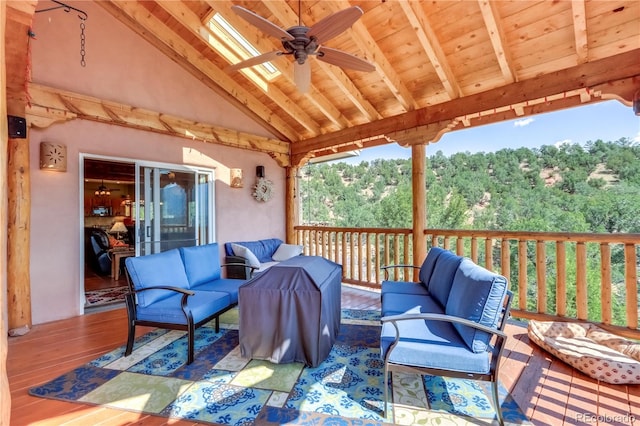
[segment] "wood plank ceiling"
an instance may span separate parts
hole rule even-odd
[[[575,1],[402,1],[398,0],[266,1],[213,0],[207,1],[99,1],[99,5],[259,122],[289,147],[289,157],[281,165],[300,165],[311,157],[391,143],[406,145],[437,141],[444,132],[612,98],[623,99],[629,106],[634,92],[640,88],[640,4],[637,0]],[[300,93],[293,82],[293,58],[284,55],[271,62],[280,74],[271,80],[249,78],[254,72],[227,72],[227,66],[246,58],[238,56],[227,60],[210,42],[229,50],[229,43],[207,29],[207,22],[218,12],[262,53],[281,49],[280,41],[257,30],[230,10],[233,4],[241,5],[284,29],[298,24],[299,18],[307,27],[331,14],[351,6],[359,6],[365,13],[352,27],[328,42],[327,46],[348,52],[375,64],[375,72],[360,72],[329,65],[312,57],[311,86],[307,93]]]

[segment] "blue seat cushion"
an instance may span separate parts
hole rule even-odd
[[[459,265],[463,258],[447,250],[444,250],[438,257],[427,287],[430,293],[443,307],[446,306],[449,296],[452,284]]]
[[[186,318],[181,308],[181,303],[182,295],[174,292],[172,296],[145,307],[138,307],[137,312],[137,319],[143,321],[150,321],[155,322],[186,325],[187,323]],[[229,306],[229,297],[228,293],[204,291],[196,291],[194,295],[188,297],[187,305],[190,309],[193,316],[194,323],[197,323],[224,309]]]
[[[445,308],[445,314],[461,317],[489,327],[496,327],[500,319],[503,303],[507,290],[507,282],[506,278],[475,264],[470,259],[464,259],[461,263],[455,276],[448,302]],[[454,326],[467,346],[475,353],[485,352],[492,336],[488,333],[460,324],[455,324]]]
[[[413,312],[414,313],[436,313],[440,314],[444,313],[444,308],[439,305],[430,295],[410,295],[398,293],[382,293],[382,316],[394,315]]]
[[[384,280],[381,285],[381,294],[389,293],[393,293],[423,295],[427,295],[428,293],[426,286],[421,283],[408,282],[402,281],[396,281]]]
[[[179,250],[177,249],[173,249],[160,253],[138,257],[130,257],[125,259],[125,264],[135,290],[149,287],[158,286],[171,286],[185,289],[189,289],[189,284],[182,261]],[[150,290],[137,293],[137,303],[139,307],[145,307],[174,295],[176,293],[168,290]]]
[[[427,286],[430,280],[433,273],[434,268],[439,257],[445,250],[441,248],[437,247],[432,247],[429,251],[421,267],[419,272],[419,276],[420,282]]]
[[[189,247],[181,247],[180,251],[189,283],[190,288],[196,287],[200,284],[221,278],[221,270],[218,243],[213,243],[204,245]]]
[[[191,288],[192,290],[203,291],[211,291],[224,292],[228,294],[230,299],[231,304],[238,304],[238,293],[239,287],[247,280],[237,279],[233,279],[221,278],[219,279],[202,283],[197,286]]]
[[[254,241],[242,242],[234,242],[234,244],[242,245],[250,250],[257,258],[261,262],[272,262],[272,256],[283,241],[276,238],[272,238],[270,239],[266,239]],[[225,243],[225,251],[228,256],[235,255],[231,247],[231,243]]]
[[[407,320],[398,322],[401,338],[389,356],[389,361],[398,364],[471,373],[488,373],[490,368],[489,359],[486,353],[475,353],[469,350],[467,346],[460,337],[458,333],[450,323],[439,321]],[[382,359],[384,359],[395,338],[395,329],[391,323],[384,323],[382,327],[380,345]]]

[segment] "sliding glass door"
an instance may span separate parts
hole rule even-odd
[[[136,246],[139,256],[161,252],[174,248],[205,244],[213,241],[213,172],[194,170],[177,166],[140,164],[136,165],[136,180],[138,184],[136,192]]]

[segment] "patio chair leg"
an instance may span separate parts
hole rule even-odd
[[[503,417],[500,403],[499,399],[498,382],[496,377],[496,381],[492,381],[492,394],[494,403],[494,407],[496,412],[499,423],[501,426],[504,425],[504,421]]]
[[[195,328],[193,323],[189,323],[188,326],[188,356],[187,365],[192,364],[194,357],[195,335]]]
[[[132,353],[135,337],[135,325],[130,321],[129,320],[128,335],[126,347],[125,354],[126,357]]]
[[[388,371],[387,366],[385,363],[384,378],[384,403],[383,414],[383,418],[387,419],[386,418],[388,411],[388,385],[389,387],[388,378]]]

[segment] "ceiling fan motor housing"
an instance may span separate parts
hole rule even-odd
[[[305,26],[295,26],[288,29],[287,32],[295,38],[291,40],[282,39],[282,44],[287,54],[293,54],[296,61],[300,64],[304,63],[308,55],[316,54],[319,46],[315,37],[309,37],[306,35],[310,28]]]

